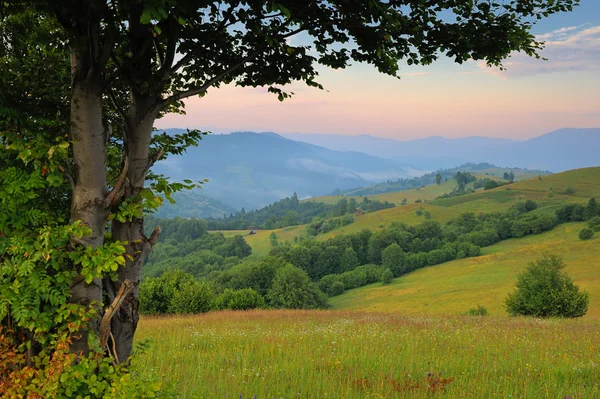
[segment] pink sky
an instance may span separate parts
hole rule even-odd
[[[249,89],[229,86],[211,90],[206,97],[187,99],[186,104],[187,116],[170,115],[156,122],[158,128],[178,127],[197,128],[215,127],[225,131],[246,130],[285,133],[327,133],[353,135],[364,134],[404,140],[435,135],[448,137],[483,136],[523,139],[540,135],[562,127],[600,127],[600,26],[585,25],[566,27],[543,33],[548,46],[543,54],[549,61],[530,59],[519,54],[506,61],[508,71],[502,72],[471,62],[461,66],[442,59],[432,66],[415,68],[403,67],[400,73],[402,80],[379,74],[369,65],[357,65],[342,71],[323,70],[319,81],[325,86],[326,92],[298,84],[288,89],[297,93],[294,97],[281,103],[263,88]]]

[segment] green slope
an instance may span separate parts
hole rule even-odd
[[[503,301],[507,294],[513,290],[517,274],[545,251],[562,255],[567,265],[566,270],[580,287],[590,292],[590,308],[585,318],[600,319],[600,236],[588,241],[579,240],[578,233],[586,223],[569,223],[557,227],[552,231],[519,239],[511,239],[483,249],[480,257],[458,260],[422,269],[396,279],[389,285],[376,284],[352,290],[329,300],[335,309],[370,311],[397,312],[404,314],[459,314],[478,305],[484,305],[492,315],[505,315]]]

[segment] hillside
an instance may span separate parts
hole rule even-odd
[[[341,137],[334,135],[290,134],[285,136],[339,151],[360,151],[364,153],[399,160],[420,169],[432,169],[445,168],[468,162],[489,162],[502,165],[535,169],[546,169],[556,172],[597,165],[600,151],[600,128],[590,129],[580,129],[567,128],[554,131],[547,134],[524,141],[481,137],[472,137],[452,139],[440,137],[435,137],[406,141],[379,138],[367,135]]]
[[[553,213],[556,208],[566,203],[584,203],[592,196],[600,197],[600,167],[594,167],[569,171],[530,179],[494,189],[447,199],[434,200],[417,204],[411,201],[406,205],[356,216],[353,224],[316,236],[316,240],[325,240],[339,235],[357,232],[364,228],[378,230],[394,221],[415,225],[426,220],[423,216],[416,215],[417,210],[421,209],[430,213],[431,219],[443,223],[465,212],[499,212],[507,210],[517,202],[529,199],[536,201],[538,208],[534,213]],[[290,241],[305,234],[305,225],[282,229],[258,231],[256,235],[245,237],[248,244],[252,246],[254,253],[265,255],[270,249],[268,238],[270,233],[274,231],[281,242]],[[436,187],[425,188],[412,191],[412,195],[422,195],[422,199],[426,199],[424,194],[428,193],[431,197],[437,196]],[[239,234],[246,235],[247,231],[228,232],[227,235]],[[445,183],[449,189],[452,183],[450,181]],[[569,187],[573,190],[567,194]],[[401,192],[403,197],[408,194]],[[381,199],[378,195],[372,197]]]
[[[485,306],[492,315],[506,315],[502,304],[506,295],[514,289],[517,274],[545,251],[561,255],[567,265],[566,271],[572,276],[575,282],[590,293],[590,307],[586,318],[600,319],[600,262],[597,255],[600,248],[600,236],[588,241],[581,241],[578,237],[578,233],[586,223],[570,223],[556,227],[551,231],[518,239],[510,239],[482,249],[483,256],[453,261],[440,265],[421,269],[396,279],[389,285],[384,286],[378,283],[348,291],[342,295],[329,299],[334,309],[392,312],[415,315],[431,315],[436,314],[457,315],[479,305]]]
[[[190,148],[184,156],[170,158],[157,164],[153,169],[156,173],[162,173],[176,180],[188,179],[197,180],[210,179],[203,187],[202,195],[215,199],[233,208],[256,209],[297,192],[299,199],[326,194],[336,188],[345,189],[366,186],[378,181],[409,176],[408,172],[397,162],[360,153],[351,153],[334,151],[320,147],[287,139],[272,133],[261,134],[245,132],[226,135],[210,135],[205,137],[198,147]]]

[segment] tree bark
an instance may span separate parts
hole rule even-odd
[[[128,279],[136,286],[126,297],[119,311],[111,321],[111,328],[114,339],[118,359],[125,362],[132,353],[134,335],[139,319],[139,285],[141,278],[143,265],[154,243],[156,238],[148,238],[144,233],[144,218],[136,218],[130,222],[123,223],[113,220],[112,231],[114,239],[127,243],[126,247],[131,259],[127,259],[126,265],[120,270],[116,290]],[[153,125],[158,111],[157,103],[154,97],[133,92],[130,96],[130,106],[128,114],[125,151],[130,163],[127,174],[128,181],[123,199],[139,196],[143,189],[148,169],[151,165],[149,148]]]
[[[103,245],[107,213],[103,204],[107,191],[105,136],[105,131],[102,119],[102,75],[96,71],[86,46],[72,46],[71,52],[72,91],[71,104],[71,136],[73,148],[75,171],[75,179],[71,208],[71,221],[81,220],[92,232],[81,238],[78,243],[87,246],[97,247]],[[102,279],[95,278],[87,285],[83,276],[78,275],[72,285],[70,302],[83,305],[100,307],[102,302]],[[89,326],[81,331],[80,337],[72,343],[71,352],[89,354],[88,337],[90,331],[98,331],[98,317],[90,321]]]

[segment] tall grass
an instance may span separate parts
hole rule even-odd
[[[138,338],[152,340],[151,348],[138,362],[142,373],[164,376],[173,382],[176,390],[184,398],[503,398],[599,398],[600,367],[600,325],[597,321],[547,320],[459,316],[453,317],[408,317],[396,315],[324,311],[254,311],[250,312],[220,312],[188,317],[142,318]]]

